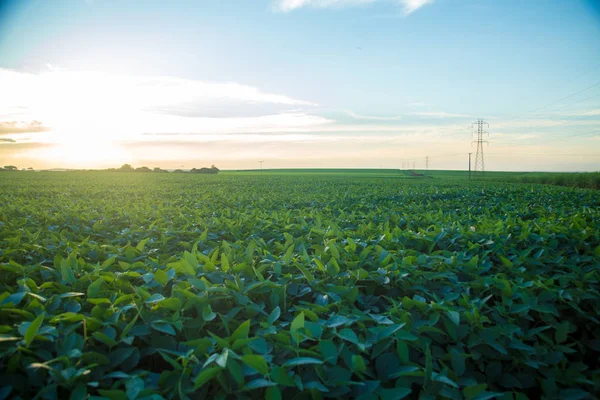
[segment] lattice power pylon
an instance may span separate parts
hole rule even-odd
[[[473,135],[477,135],[477,139],[471,142],[477,144],[477,148],[476,152],[475,163],[473,171],[475,177],[482,176],[484,175],[485,167],[483,145],[485,143],[489,145],[489,142],[484,140],[483,139],[484,134],[489,136],[489,133],[482,128],[486,125],[489,129],[489,124],[482,119],[479,119],[471,125],[472,130],[477,124],[477,130],[473,132]]]

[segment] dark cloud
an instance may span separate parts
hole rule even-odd
[[[2,142],[15,143],[16,141],[12,139],[8,138],[0,138],[0,142]]]
[[[48,131],[51,129],[48,127],[43,125],[42,122],[35,120],[31,121],[8,121],[0,122],[0,135],[5,134],[14,134],[25,133],[42,132]]]

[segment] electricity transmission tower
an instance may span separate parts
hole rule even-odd
[[[476,153],[474,170],[473,172],[475,177],[479,176],[483,176],[485,169],[484,157],[483,144],[485,143],[489,145],[489,142],[482,139],[485,133],[489,137],[489,132],[482,130],[485,124],[489,129],[489,124],[482,119],[479,119],[471,125],[472,130],[476,124],[477,126],[477,131],[472,133],[477,135],[477,139],[472,141],[472,143],[477,143],[477,148]]]

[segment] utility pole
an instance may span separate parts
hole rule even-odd
[[[470,181],[471,179],[471,154],[473,153],[469,152],[468,154],[469,158],[469,162],[468,167],[469,174],[468,176]]]
[[[415,170],[415,164],[416,164],[414,160],[413,162],[413,170]]]
[[[425,158],[425,162],[426,170],[428,170],[429,166],[429,156],[426,156]]]
[[[260,165],[261,176],[262,175],[263,169],[263,164],[264,160],[260,160],[262,161],[259,161]]]
[[[487,143],[489,146],[489,142],[483,140],[483,135],[486,134],[489,136],[489,133],[483,130],[483,126],[487,125],[489,129],[489,124],[482,119],[479,119],[471,125],[472,129],[476,123],[477,125],[477,132],[476,130],[477,139],[472,141],[472,143],[477,143],[476,159],[475,160],[474,174],[477,178],[478,174],[483,176],[485,168],[484,159],[483,147],[483,143]]]

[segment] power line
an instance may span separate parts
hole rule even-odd
[[[573,93],[552,102],[544,105],[540,107],[528,111],[520,116],[512,117],[504,121],[516,121],[521,120],[526,118],[526,116],[530,114],[551,106],[552,106],[577,95],[593,88],[600,86],[600,81],[599,81],[585,88]],[[596,96],[591,96],[594,97]],[[577,103],[572,103],[575,104]]]
[[[595,87],[600,86],[600,81],[599,81],[594,84],[574,93],[564,97],[551,103],[528,112],[529,113],[531,113],[550,106],[558,103],[562,101],[570,98]]]

